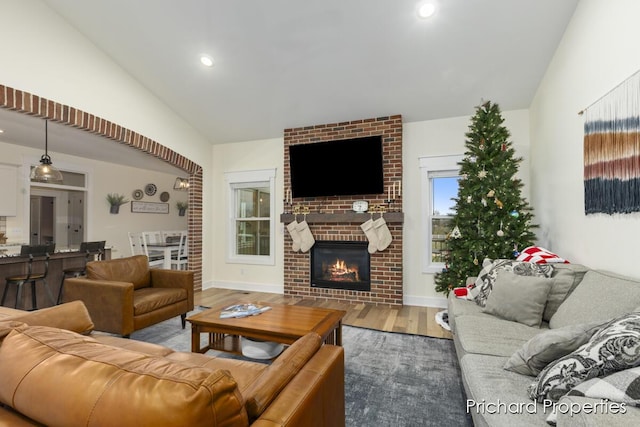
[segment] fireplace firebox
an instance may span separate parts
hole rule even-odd
[[[353,241],[317,241],[311,249],[311,287],[364,291],[371,291],[370,266],[370,256],[367,242]]]

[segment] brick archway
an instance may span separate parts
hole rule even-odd
[[[109,121],[89,113],[16,89],[0,85],[0,108],[10,109],[17,112],[54,121],[105,137],[113,141],[147,153],[156,157],[188,173],[190,184],[188,198],[189,202],[188,217],[189,249],[189,268],[195,272],[194,290],[202,290],[202,182],[203,174],[202,167],[185,157],[149,138]]]

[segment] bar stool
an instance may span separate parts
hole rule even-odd
[[[22,297],[23,286],[26,282],[31,284],[32,302],[32,310],[37,310],[36,285],[37,282],[42,282],[44,286],[45,290],[53,305],[56,305],[51,290],[46,281],[50,256],[49,254],[54,252],[55,248],[55,244],[48,245],[23,245],[21,248],[21,256],[29,255],[27,274],[10,276],[6,278],[6,284],[0,305],[4,305],[9,287],[11,285],[17,285],[15,308],[17,309]],[[41,257],[44,256],[44,272],[33,273],[33,262],[35,257]]]
[[[80,253],[85,252],[85,258],[82,267],[74,267],[63,269],[57,300],[57,304],[61,304],[63,294],[64,282],[66,278],[75,278],[86,275],[86,264],[91,256],[93,256],[95,260],[102,260],[104,253],[105,241],[96,241],[92,242],[82,242],[79,251]]]

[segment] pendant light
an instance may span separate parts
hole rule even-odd
[[[31,181],[46,183],[59,184],[63,184],[63,177],[61,172],[56,168],[52,164],[50,156],[48,154],[48,120],[45,120],[45,154],[41,156],[40,162],[41,164],[33,168],[30,175]]]

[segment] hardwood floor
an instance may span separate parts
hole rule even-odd
[[[371,305],[362,303],[354,304],[344,304],[333,301],[320,301],[290,297],[279,294],[242,291],[212,288],[195,293],[194,300],[196,305],[209,306],[221,304],[233,304],[243,302],[260,302],[312,306],[331,308],[345,310],[347,313],[343,320],[344,325],[361,327],[390,332],[396,332],[442,338],[451,338],[451,334],[436,323],[435,314],[443,309],[439,308],[408,306],[397,308]]]

